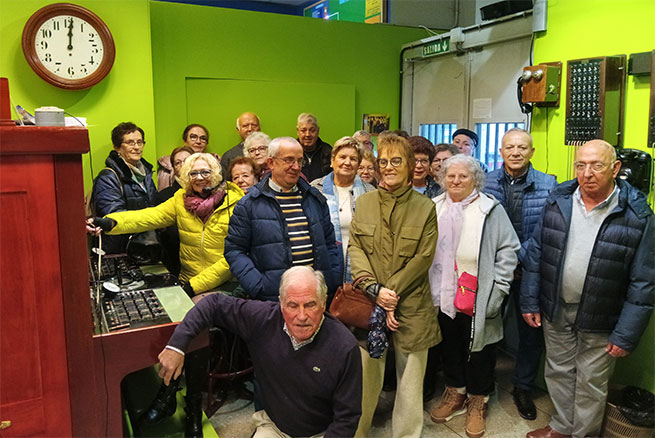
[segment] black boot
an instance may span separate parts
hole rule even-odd
[[[141,417],[140,422],[143,425],[155,425],[161,423],[165,418],[169,417],[175,413],[177,407],[176,394],[180,379],[175,380],[171,380],[170,385],[166,386],[162,381],[162,383],[155,399]]]
[[[186,438],[203,438],[202,423],[202,410],[201,408],[202,396],[201,392],[196,394],[188,395],[185,398],[186,407],[185,408],[186,413],[185,434]]]

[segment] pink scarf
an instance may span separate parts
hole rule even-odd
[[[433,263],[429,271],[431,293],[434,306],[439,306],[443,313],[454,319],[456,312],[454,301],[457,289],[457,274],[455,270],[455,258],[462,232],[463,210],[480,195],[475,188],[470,195],[460,202],[453,202],[448,193],[445,194],[444,211],[438,221],[439,234]]]
[[[223,184],[217,189],[209,195],[204,197],[196,192],[192,192],[184,196],[184,203],[185,209],[199,218],[204,222],[205,224],[214,211],[216,207],[222,203],[225,193],[225,185]]]

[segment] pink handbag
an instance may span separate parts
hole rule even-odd
[[[477,290],[477,277],[465,272],[464,271],[458,279],[457,290],[454,302],[455,308],[461,312],[469,316],[473,316],[475,307],[475,297]]]

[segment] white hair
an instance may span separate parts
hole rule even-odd
[[[243,154],[245,157],[249,157],[248,149],[250,148],[252,144],[259,140],[263,140],[268,147],[271,141],[270,137],[266,134],[260,131],[255,131],[249,135],[244,142],[243,149]]]
[[[303,122],[307,122],[312,124],[318,127],[318,124],[316,116],[310,113],[302,113],[298,116],[297,121],[297,125],[299,125]]]
[[[475,187],[479,192],[483,191],[486,176],[477,159],[471,156],[461,154],[457,154],[447,159],[442,163],[442,167],[438,176],[440,186],[445,188],[445,177],[449,167],[455,164],[464,164],[468,166],[472,176],[475,181]]]
[[[309,266],[295,266],[290,268],[283,273],[280,283],[279,296],[281,302],[285,300],[286,292],[290,284],[295,283],[298,278],[311,276],[315,279],[315,290],[317,298],[319,299],[321,303],[325,303],[327,295],[327,286],[323,275],[321,271],[315,270]]]
[[[368,131],[364,130],[357,130],[352,136],[352,137],[365,136],[371,137],[371,135]]]
[[[268,153],[269,151],[269,157],[276,157],[280,146],[283,143],[290,143],[301,147],[300,143],[295,139],[291,137],[277,137],[270,141],[269,145]]]

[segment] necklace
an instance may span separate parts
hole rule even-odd
[[[319,150],[317,147],[312,154],[311,157],[307,152],[303,151],[304,156],[308,157],[307,158],[308,167],[309,166],[311,166],[313,157],[314,157]]]

